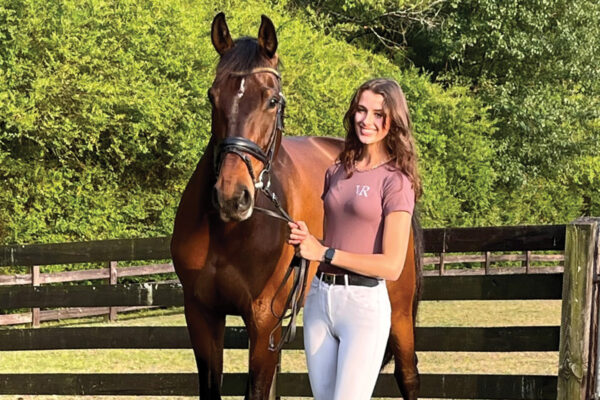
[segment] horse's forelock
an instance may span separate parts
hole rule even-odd
[[[270,59],[262,52],[258,43],[257,39],[248,37],[243,37],[235,40],[235,44],[233,48],[225,53],[221,58],[217,66],[217,79],[227,77],[232,73],[237,73],[251,70],[260,67],[271,67]]]

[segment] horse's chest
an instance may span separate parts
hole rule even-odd
[[[198,275],[194,285],[194,297],[204,306],[211,309],[220,309],[231,314],[237,314],[248,308],[252,301],[252,292],[247,281],[235,268],[230,268],[232,266],[207,263]]]

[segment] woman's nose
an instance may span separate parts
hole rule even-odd
[[[365,124],[366,120],[366,113],[362,112],[364,113],[357,113],[355,117],[357,122],[360,124]]]

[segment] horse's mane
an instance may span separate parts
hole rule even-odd
[[[249,37],[241,37],[234,41],[235,45],[221,57],[220,61],[217,66],[217,75],[221,77],[228,77],[231,73],[248,71],[254,68],[270,66],[269,58],[261,51],[257,39]],[[277,66],[279,66],[279,61]]]

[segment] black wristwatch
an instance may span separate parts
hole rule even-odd
[[[331,264],[331,262],[335,254],[335,249],[333,248],[327,248],[327,249],[324,254],[323,261],[326,263]]]

